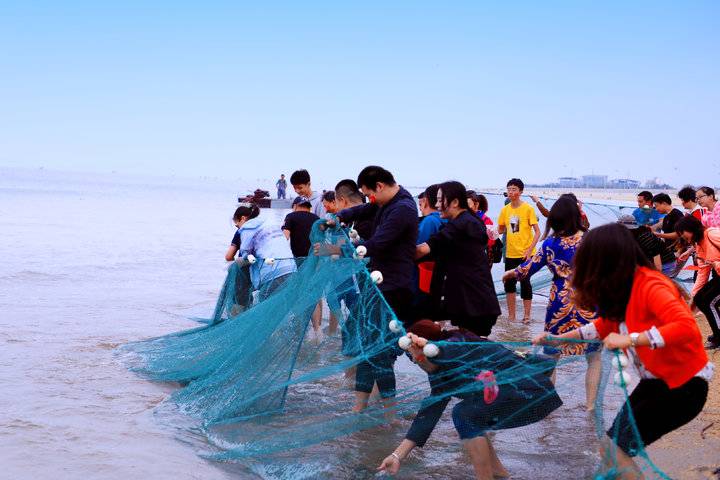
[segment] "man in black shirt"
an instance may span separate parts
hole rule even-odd
[[[684,214],[678,209],[673,207],[671,199],[669,195],[661,192],[653,197],[653,201],[655,208],[659,213],[664,215],[664,217],[660,223],[658,229],[660,230],[657,234],[658,237],[663,239],[666,245],[672,244],[679,237],[675,231],[675,225],[677,221],[683,218]]]
[[[311,212],[312,205],[309,199],[305,197],[299,196],[294,199],[292,204],[293,212],[289,213],[286,217],[282,228],[285,235],[290,241],[291,250],[295,257],[307,257],[311,247],[310,240],[310,234],[313,223],[319,219],[317,215]]]

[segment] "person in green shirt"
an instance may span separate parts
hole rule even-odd
[[[540,232],[537,216],[533,207],[521,199],[525,184],[520,179],[514,178],[507,181],[507,196],[510,201],[501,211],[498,220],[498,233],[506,235],[505,271],[513,270],[533,255],[535,247],[540,237]],[[514,321],[516,317],[516,293],[517,279],[511,278],[504,282],[509,320]],[[523,300],[524,312],[523,323],[530,324],[532,300],[532,288],[529,279],[521,280],[521,296]]]

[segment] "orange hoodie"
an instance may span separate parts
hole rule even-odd
[[[676,388],[684,384],[704,368],[709,361],[702,342],[702,337],[693,314],[676,287],[668,278],[658,271],[640,266],[636,271],[625,317],[625,322],[629,333],[642,333],[654,326],[662,336],[665,344],[662,348],[653,349],[649,346],[639,346],[635,348],[638,357],[647,371],[666,382],[670,388]],[[593,322],[601,339],[612,333],[619,333],[619,322],[600,318]]]
[[[720,228],[707,228],[701,241],[696,244],[696,249],[698,260],[698,274],[695,283],[691,292],[693,298],[697,293],[707,282],[714,262],[720,262]],[[720,275],[720,269],[716,269],[716,273]]]

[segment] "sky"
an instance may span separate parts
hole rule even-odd
[[[402,184],[420,186],[453,178],[477,186],[502,186],[510,176],[536,183],[591,173],[645,180],[656,177],[673,185],[720,183],[720,1],[557,2],[403,1],[325,2],[168,2],[164,1],[66,2],[1,2],[0,11],[0,166],[140,174],[270,179],[306,167],[316,183],[332,186],[339,178],[355,178],[362,167],[374,163],[390,169]]]

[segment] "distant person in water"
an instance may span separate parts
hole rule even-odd
[[[305,197],[310,201],[312,206],[311,211],[319,217],[324,217],[326,212],[322,202],[322,196],[312,190],[310,175],[306,169],[294,171],[290,178],[290,182],[297,195]]]
[[[498,220],[498,234],[507,233],[505,260],[505,271],[511,270],[517,267],[532,256],[536,245],[540,237],[540,231],[535,210],[521,198],[524,188],[524,184],[520,179],[514,178],[507,182],[507,196],[510,201],[501,211]],[[508,313],[508,319],[513,322],[516,318],[516,292],[517,280],[513,278],[504,283]],[[533,291],[529,279],[525,279],[520,282],[524,310],[523,323],[530,324]]]
[[[287,182],[284,174],[281,174],[280,179],[276,182],[277,194],[277,198],[280,199],[284,199],[286,198],[286,194]]]

